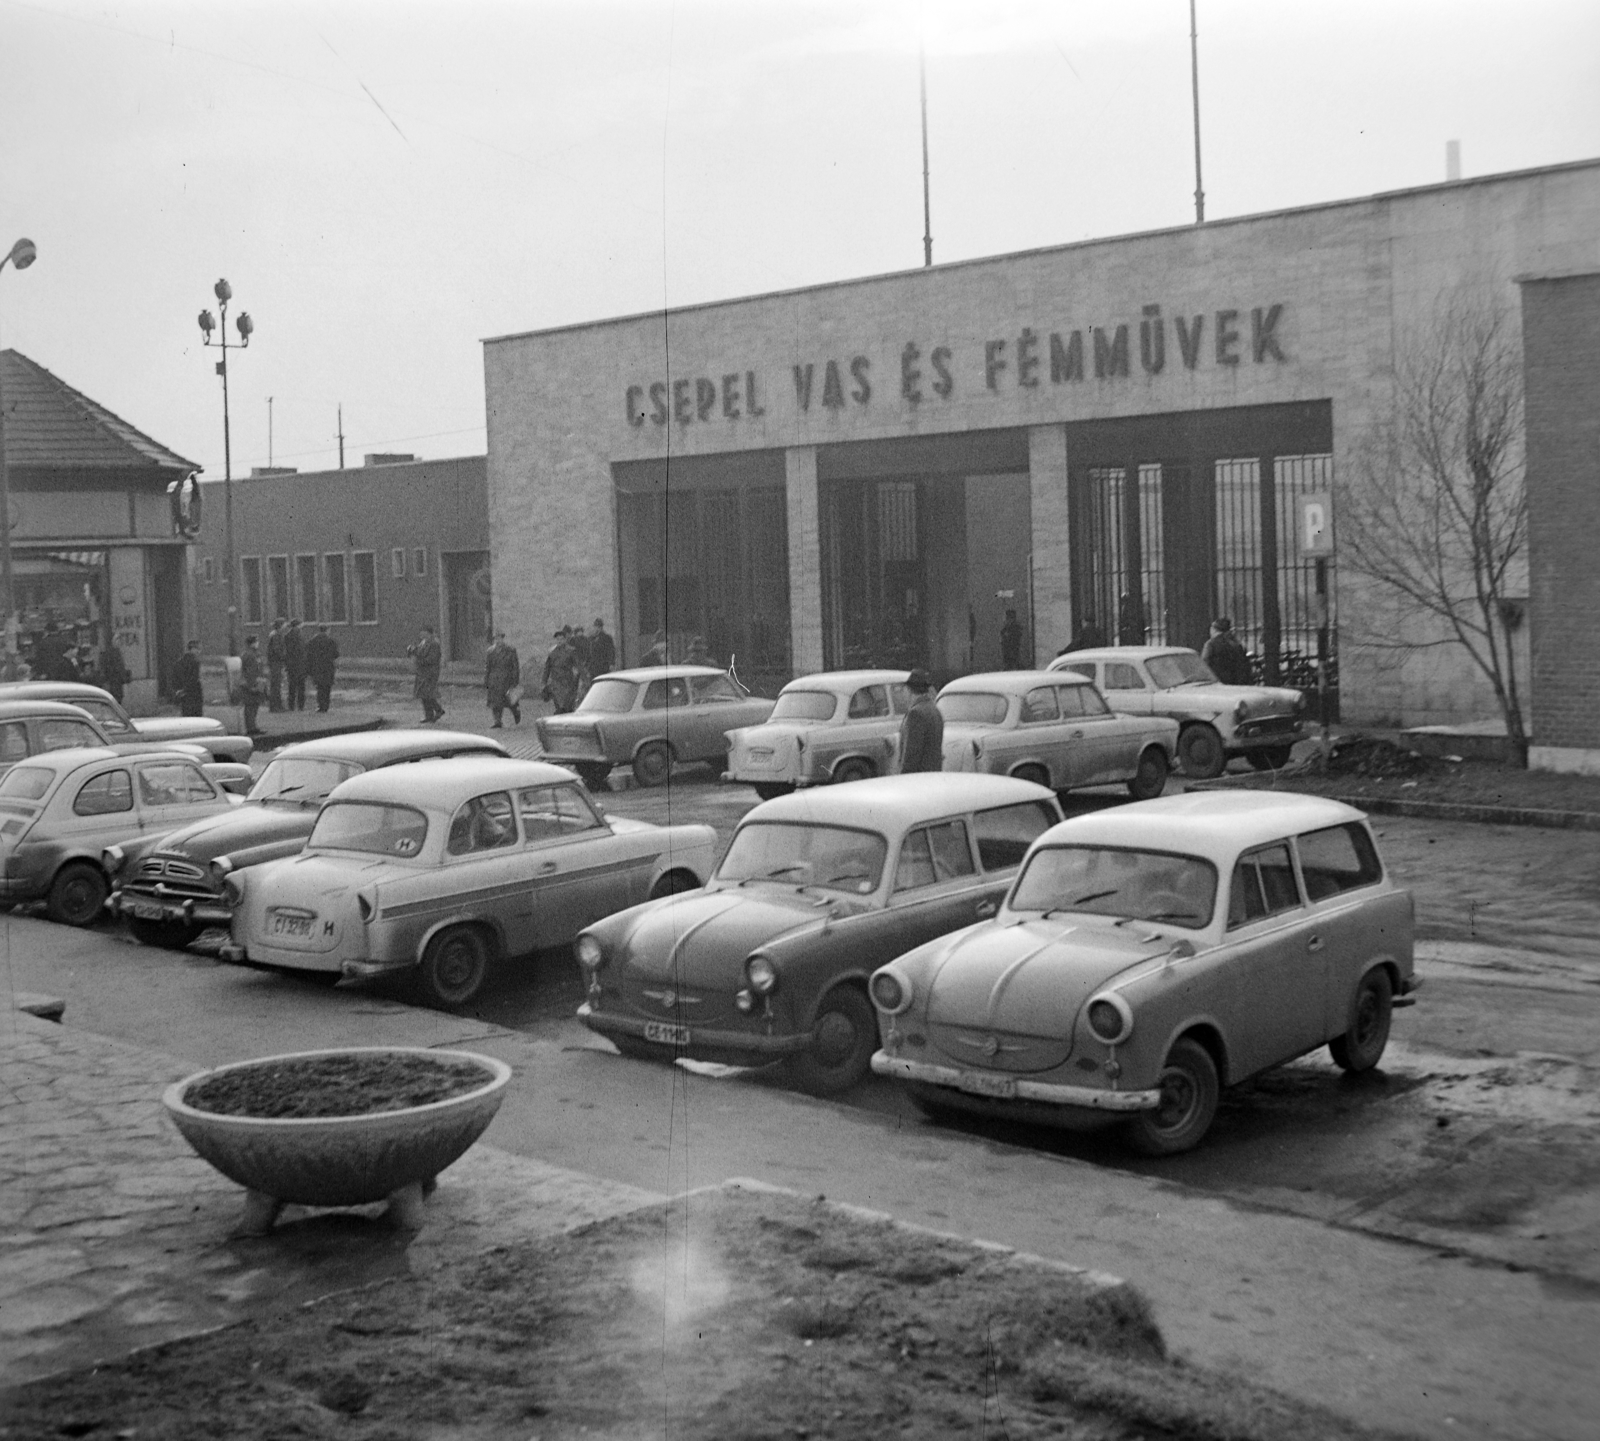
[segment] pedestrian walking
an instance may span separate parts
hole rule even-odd
[[[439,682],[442,654],[433,626],[424,625],[417,641],[407,647],[407,652],[414,660],[415,677],[414,692],[422,706],[424,723],[431,723],[441,718],[445,711],[439,700]]]
[[[340,653],[336,642],[329,633],[329,628],[325,623],[318,627],[317,634],[308,641],[305,648],[305,660],[306,670],[316,690],[318,712],[329,711],[337,661]]]
[[[300,619],[296,617],[290,620],[288,629],[284,637],[284,663],[287,686],[287,703],[289,710],[304,710],[306,698],[306,640]]]
[[[504,631],[495,633],[486,658],[485,683],[487,704],[493,718],[491,728],[503,728],[503,711],[509,708],[515,725],[521,722],[520,701],[522,691],[520,680],[520,660],[517,650],[507,643]]]
[[[267,683],[264,674],[264,660],[261,654],[258,637],[253,634],[246,637],[244,652],[241,657],[240,684],[240,699],[243,710],[245,730],[248,735],[259,735],[258,712],[267,691]]]
[[[573,709],[578,696],[578,680],[573,649],[566,629],[554,632],[554,643],[547,655],[542,674],[542,697],[551,704],[556,714],[570,713]]]
[[[593,621],[593,628],[589,637],[589,657],[592,677],[604,675],[615,669],[616,653],[613,637],[606,631],[603,619],[598,617]]]
[[[910,671],[906,685],[915,698],[902,721],[899,736],[900,773],[941,771],[943,767],[942,745],[943,719],[934,702],[930,676],[921,668]]]
[[[579,696],[585,691],[593,676],[588,635],[581,626],[564,626],[568,638],[568,642],[572,649]]]
[[[100,668],[100,685],[121,704],[126,683],[131,677],[119,646],[109,639],[102,649]]]
[[[174,668],[173,687],[179,701],[182,714],[189,716],[203,716],[203,695],[200,659],[200,644],[198,640],[190,640]]]
[[[1023,637],[1024,633],[1014,608],[1006,608],[1000,638],[1003,669],[1011,670],[1020,669]]]
[[[1210,636],[1201,652],[1201,658],[1211,669],[1219,681],[1231,685],[1251,685],[1253,681],[1248,655],[1232,631],[1231,618],[1224,616],[1212,621]]]
[[[284,709],[283,698],[283,678],[285,663],[285,637],[286,619],[280,615],[274,621],[269,631],[266,643],[266,657],[269,687],[268,698],[270,712],[280,712]]]

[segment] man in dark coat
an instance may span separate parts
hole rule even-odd
[[[1000,637],[1003,669],[1011,670],[1020,669],[1023,637],[1024,633],[1015,609],[1007,607]]]
[[[282,687],[285,658],[285,619],[280,616],[274,620],[266,641],[266,658],[269,688],[268,694],[269,710],[277,713],[284,709]]]
[[[257,635],[252,634],[247,637],[240,663],[240,697],[243,710],[245,729],[248,735],[259,735],[258,712],[266,691],[266,683],[263,676],[264,664]]]
[[[615,668],[616,654],[614,640],[606,630],[602,617],[594,620],[592,632],[589,637],[589,656],[591,676],[605,675]]]
[[[1231,685],[1249,685],[1254,683],[1247,653],[1232,632],[1231,618],[1220,617],[1212,622],[1210,637],[1201,651],[1201,658],[1211,669],[1219,681]]]
[[[439,700],[439,681],[442,658],[441,648],[432,625],[423,625],[418,641],[407,648],[414,661],[415,673],[415,695],[422,705],[424,723],[431,723],[441,718],[445,711]]]
[[[547,655],[542,676],[542,695],[552,706],[556,714],[571,713],[577,700],[579,685],[574,652],[569,640],[567,629],[554,632],[554,643]]]
[[[492,728],[503,728],[503,710],[511,710],[514,724],[520,724],[520,660],[517,650],[507,643],[504,632],[496,632],[487,652],[485,678],[487,704],[493,718]]]
[[[100,668],[100,684],[120,703],[123,699],[124,687],[131,677],[120,649],[113,641],[109,641],[102,649],[102,656]]]
[[[903,719],[899,735],[900,773],[941,771],[943,764],[942,750],[943,718],[933,701],[930,678],[925,670],[913,669],[906,682],[915,699]]]
[[[1086,615],[1073,639],[1056,654],[1063,655],[1076,651],[1103,647],[1106,643],[1104,635],[1099,628],[1093,615]]]
[[[595,672],[591,668],[589,637],[579,625],[564,627],[573,655],[574,669],[578,679],[579,695],[586,689]]]
[[[301,620],[297,617],[290,620],[288,630],[284,637],[284,662],[287,685],[287,705],[290,710],[304,710],[306,698],[306,640],[301,628]]]
[[[328,625],[319,625],[317,634],[310,639],[305,648],[305,669],[316,689],[318,712],[328,712],[339,651],[336,641],[330,636]]]
[[[203,694],[201,678],[200,645],[199,640],[191,640],[174,667],[173,686],[179,700],[182,714],[189,716],[203,716]]]

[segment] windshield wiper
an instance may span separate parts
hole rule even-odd
[[[806,863],[792,863],[776,867],[764,873],[748,876],[741,879],[738,884],[742,886],[750,881],[775,880],[790,872],[806,870]]]

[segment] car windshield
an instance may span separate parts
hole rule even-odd
[[[837,699],[831,692],[812,690],[785,690],[779,696],[769,718],[774,721],[823,721],[831,719],[837,705]]]
[[[347,801],[328,804],[321,810],[307,844],[308,849],[352,850],[398,857],[413,857],[420,851],[428,827],[424,814],[410,807],[370,802]]]
[[[1217,684],[1217,678],[1208,665],[1193,651],[1152,656],[1147,662],[1147,670],[1154,684],[1161,689],[1189,684]]]
[[[12,767],[0,780],[0,795],[26,800],[36,800],[44,796],[56,779],[56,774],[51,768],[20,766]]]
[[[616,678],[605,677],[595,681],[576,708],[579,713],[620,713],[632,710],[638,690],[637,682]]]
[[[342,781],[360,773],[363,768],[357,764],[327,759],[285,757],[273,760],[248,793],[247,800],[291,806],[316,806]]]
[[[73,697],[69,703],[87,712],[98,722],[107,735],[112,737],[136,735],[135,729],[110,702],[93,697]]]
[[[1013,911],[1056,912],[1085,912],[1134,920],[1170,923],[1195,930],[1210,923],[1217,889],[1217,870],[1208,860],[1171,853],[1118,847],[1080,845],[1043,847],[1032,853],[1006,904]]]
[[[1002,694],[978,692],[958,692],[941,695],[936,705],[946,722],[997,725],[1005,719],[1008,699]]]
[[[881,834],[851,828],[779,822],[752,822],[739,827],[717,872],[719,880],[739,882],[770,880],[782,884],[822,887],[865,895],[877,891],[885,861],[888,843]]]

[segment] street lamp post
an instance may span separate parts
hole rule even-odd
[[[224,279],[220,279],[213,288],[220,310],[220,326],[209,310],[202,310],[197,320],[206,346],[213,344],[213,331],[219,334],[222,358],[216,365],[216,372],[223,378],[225,473],[224,480],[225,546],[225,577],[227,590],[228,654],[238,656],[237,616],[234,541],[231,483],[231,446],[229,412],[227,356],[227,308],[232,296],[231,285]],[[247,348],[253,329],[253,323],[248,313],[241,311],[235,322],[239,338],[235,349]]]
[[[8,657],[14,658],[17,651],[17,638],[13,582],[11,542],[11,514],[8,464],[5,447],[4,412],[3,394],[0,394],[0,603],[3,607],[5,644]],[[30,239],[20,238],[0,259],[0,271],[9,261],[17,272],[28,268],[37,257],[36,247]],[[16,665],[13,658],[6,661],[8,667]]]

